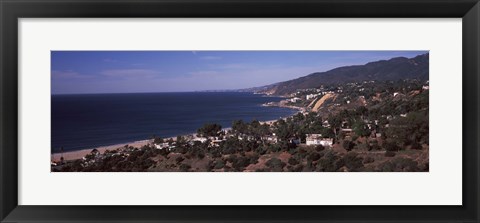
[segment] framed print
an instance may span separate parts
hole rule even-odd
[[[371,221],[426,222],[478,222],[479,198],[478,108],[479,8],[478,1],[289,1],[99,1],[7,1],[1,1],[1,109],[0,117],[1,191],[0,215],[2,222],[99,221],[151,222],[218,221],[274,222],[278,221],[359,222]]]

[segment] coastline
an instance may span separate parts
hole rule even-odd
[[[130,142],[103,146],[92,148],[78,150],[65,152],[61,153],[51,153],[51,162],[60,162],[62,155],[65,161],[69,161],[81,159],[92,152],[95,149],[102,154],[108,150],[113,150],[123,148],[128,145],[134,147],[139,148],[144,146],[153,144],[153,139],[144,139],[146,140],[141,140]],[[260,121],[261,124],[266,124],[271,125],[280,119],[284,119],[288,117],[281,118],[272,120]],[[197,133],[192,133],[186,134],[180,136],[187,137],[194,137]],[[176,137],[168,137],[163,140],[171,140],[176,141]],[[225,131],[231,130],[231,126],[226,128],[221,129]]]
[[[95,149],[99,151],[100,153],[104,153],[107,150],[114,150],[120,148],[127,146],[125,145],[136,147],[141,147],[153,143],[153,140],[149,139],[145,140],[141,140],[132,142],[117,144],[98,147],[94,148],[71,151],[60,153],[52,153],[51,156],[51,161],[58,162],[63,154],[64,160],[74,160],[81,159]]]
[[[72,151],[63,152],[51,153],[51,162],[60,162],[62,155],[65,161],[69,161],[81,159],[92,152],[95,149],[102,154],[108,150],[115,150],[121,148],[123,148],[128,145],[134,147],[139,148],[144,146],[153,144],[153,139],[144,139],[142,140],[103,146],[89,148]],[[305,112],[306,110],[305,108],[293,106],[285,105],[282,103],[278,103],[270,104],[266,103],[261,105],[263,106],[278,107],[282,107],[297,110],[295,113],[285,117],[281,117],[276,119],[263,121],[258,121],[262,124],[272,125],[276,122],[281,119],[285,120],[289,117],[291,117],[299,112]],[[195,137],[197,133],[191,133],[185,134],[179,136],[188,137]],[[177,135],[172,137],[167,137],[163,140],[170,140],[176,141]],[[222,128],[223,131],[231,130],[231,127]]]
[[[276,107],[287,108],[297,110],[300,112],[306,112],[307,110],[307,108],[305,107],[300,107],[296,106],[288,105],[285,104],[285,101],[282,101],[278,102],[270,102],[262,104],[262,106],[269,107]]]

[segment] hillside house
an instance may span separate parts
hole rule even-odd
[[[323,138],[321,134],[306,134],[306,145],[319,145],[331,147],[333,144],[333,139],[329,138]]]
[[[219,147],[221,142],[223,142],[223,140],[217,139],[211,141],[211,146],[218,147]]]
[[[319,94],[308,94],[310,95],[306,95],[306,100],[308,100],[316,98]]]
[[[262,137],[262,140],[265,140],[272,143],[276,143],[278,142],[278,138],[274,135],[270,136]]]
[[[327,128],[331,127],[331,126],[328,121],[329,120],[325,120],[322,124],[323,127]]]
[[[340,130],[340,134],[341,132],[345,137],[345,139],[350,139],[352,137],[353,131],[351,128],[341,128]]]

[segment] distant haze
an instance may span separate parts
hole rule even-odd
[[[413,57],[428,51],[51,51],[51,74],[52,94],[124,93],[143,92],[181,92],[213,90],[241,89],[266,85],[297,78],[316,72],[326,71],[337,67],[349,65],[359,65],[374,61],[385,60],[395,57]]]

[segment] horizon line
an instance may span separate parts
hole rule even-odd
[[[244,89],[223,89],[221,90],[207,90],[187,91],[159,91],[139,92],[112,92],[94,93],[96,92],[90,93],[65,93],[55,94],[51,94],[51,96],[71,95],[88,95],[107,94],[140,94],[145,93],[143,94],[163,93],[207,93],[222,92],[226,92],[239,91]],[[238,92],[241,93],[252,92],[254,91],[241,91],[243,92]],[[244,88],[247,89],[249,88]]]

